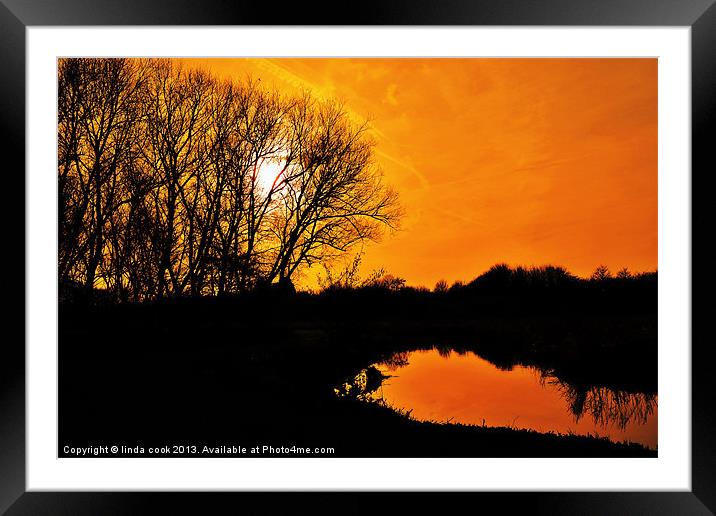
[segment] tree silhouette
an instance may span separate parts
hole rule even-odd
[[[603,281],[612,277],[610,272],[608,268],[604,265],[599,265],[592,274],[591,279],[595,281]]]
[[[377,239],[382,225],[394,226],[399,217],[396,193],[382,184],[380,176],[371,163],[373,143],[366,136],[366,126],[352,127],[341,105],[332,102],[320,104],[305,96],[288,112],[293,134],[290,150],[285,162],[286,177],[282,179],[277,193],[281,210],[273,220],[272,230],[277,242],[277,248],[267,280],[290,278],[302,263],[310,264],[330,259],[346,252],[354,245],[366,239]]]
[[[61,285],[79,284],[89,292],[102,287],[118,300],[139,300],[182,295],[208,295],[247,291],[262,283],[289,282],[302,267],[337,258],[365,239],[378,239],[384,228],[395,228],[401,214],[396,193],[383,184],[381,172],[373,162],[374,143],[368,136],[366,126],[355,126],[340,103],[314,100],[309,94],[289,98],[266,90],[250,79],[242,82],[219,81],[206,72],[183,69],[171,60],[121,59],[61,59],[58,68],[58,146],[59,244],[58,271]],[[270,168],[274,177],[265,177]]]
[[[126,201],[122,175],[131,167],[133,142],[138,115],[137,108],[142,75],[130,61],[123,59],[73,59],[60,61],[58,83],[58,175],[59,217],[59,276],[61,280],[81,278],[81,282],[88,290],[93,288],[99,275],[108,280],[111,275],[107,262],[112,252],[111,232],[117,214]]]

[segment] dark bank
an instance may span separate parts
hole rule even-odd
[[[526,280],[517,269],[498,266],[467,284],[436,291],[378,284],[356,288],[330,288],[316,295],[273,286],[238,296],[169,299],[156,302],[119,304],[103,300],[100,291],[90,301],[68,287],[60,308],[59,385],[60,443],[72,446],[109,443],[148,447],[190,443],[196,446],[267,445],[298,449],[332,448],[336,457],[519,457],[656,456],[656,451],[637,443],[616,443],[604,438],[440,421],[423,421],[376,401],[336,395],[336,387],[352,380],[361,370],[395,357],[396,353],[430,349],[476,354],[503,370],[526,365],[565,385],[576,400],[604,387],[619,392],[655,396],[657,392],[656,274],[583,280],[567,274],[557,281],[549,271]],[[263,456],[300,456],[289,452]],[[188,456],[181,452],[158,456]]]

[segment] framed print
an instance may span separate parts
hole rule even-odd
[[[50,514],[60,505],[77,514],[179,504],[186,513],[212,503],[207,493],[189,499],[179,491],[469,491],[496,503],[518,491],[517,503],[549,512],[630,512],[706,514],[713,510],[713,385],[693,294],[707,286],[695,243],[701,178],[713,160],[707,145],[713,107],[716,8],[709,2],[663,2],[658,7],[631,1],[610,9],[551,2],[549,10],[513,1],[488,6],[370,5],[349,26],[326,11],[269,13],[266,6],[135,5],[101,1],[93,11],[71,2],[53,9],[31,2],[3,2],[3,142],[25,175],[6,190],[25,193],[25,225],[9,224],[8,255],[26,274],[7,274],[7,292],[26,292],[8,322],[25,321],[23,338],[8,339],[3,386],[3,507],[10,514]],[[7,221],[17,220],[17,208],[6,202]],[[89,492],[146,491],[141,494]]]

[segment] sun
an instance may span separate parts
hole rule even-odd
[[[277,177],[283,172],[285,165],[285,160],[278,158],[266,158],[259,164],[256,178],[257,184],[263,192],[269,192],[273,187]]]

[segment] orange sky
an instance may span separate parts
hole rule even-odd
[[[432,286],[440,279],[469,281],[495,263],[563,265],[578,275],[588,276],[598,264],[640,271],[657,269],[657,59],[332,59],[310,58],[306,59],[191,59],[189,63],[238,80],[248,74],[287,93],[308,89],[316,96],[341,98],[356,118],[370,118],[377,142],[376,156],[388,182],[398,190],[406,212],[401,231],[365,248],[363,275],[380,266],[407,280],[408,284]]]

